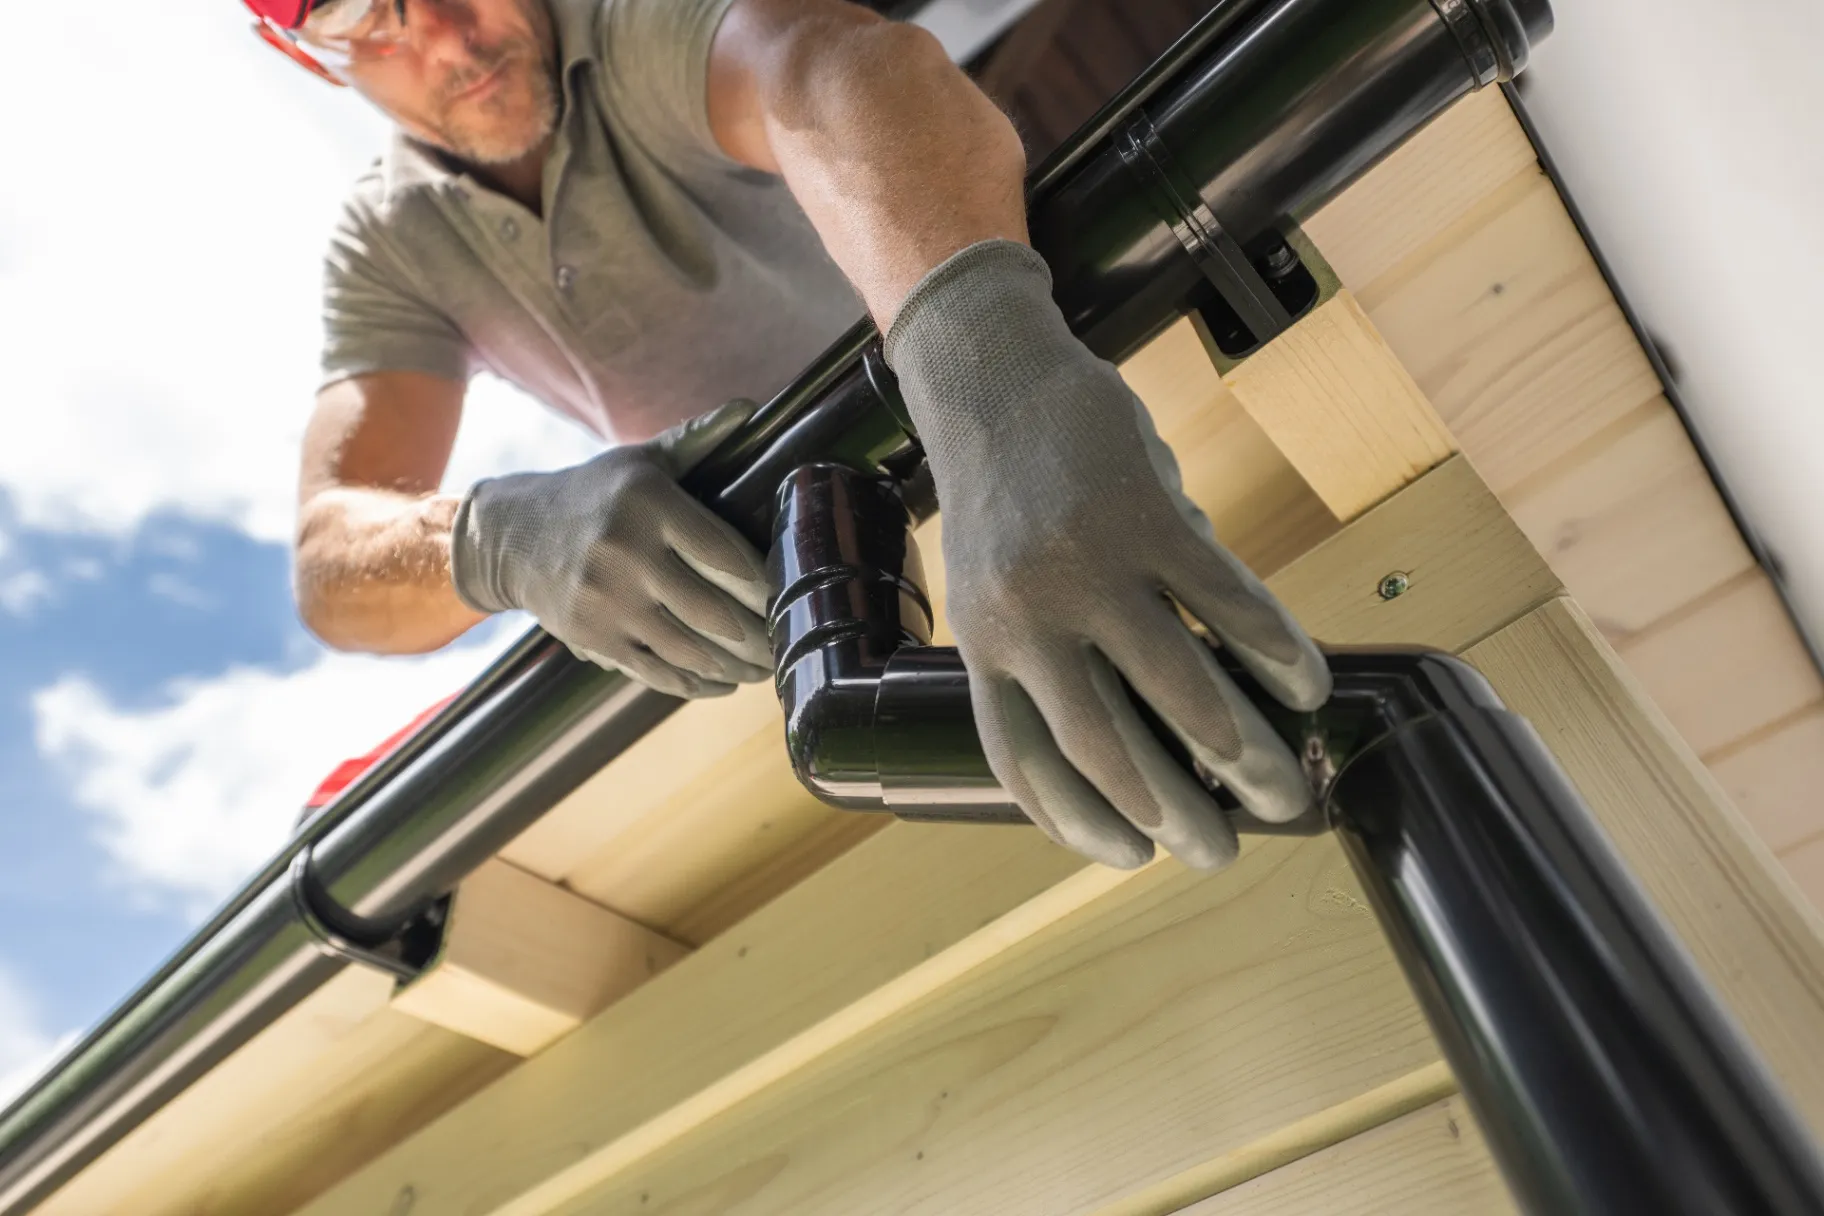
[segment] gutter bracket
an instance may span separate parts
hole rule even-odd
[[[1213,288],[1251,333],[1255,347],[1264,345],[1293,325],[1294,316],[1234,237],[1228,233],[1190,179],[1179,166],[1147,113],[1141,109],[1114,139],[1121,158],[1142,185],[1145,198],[1172,229],[1179,242]],[[1292,254],[1291,270],[1297,266],[1297,255],[1284,245],[1274,255]]]
[[[301,922],[326,954],[390,974],[402,984],[416,979],[440,953],[450,902],[448,894],[431,900],[395,926],[379,926],[337,904],[314,872],[312,846],[307,846],[296,855],[289,869],[288,882],[292,902]]]

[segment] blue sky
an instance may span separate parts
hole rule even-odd
[[[180,939],[188,926],[181,905],[131,890],[93,834],[94,823],[74,800],[69,772],[38,752],[32,694],[71,676],[89,681],[115,705],[151,710],[166,702],[171,680],[216,676],[238,663],[291,671],[306,662],[310,644],[293,623],[287,604],[284,547],[255,541],[235,529],[169,515],[149,521],[129,542],[34,531],[10,531],[15,568],[40,573],[49,585],[0,618],[0,804],[10,809],[0,824],[0,965],[35,997],[45,1023],[63,1030],[91,1021]]]
[[[328,655],[295,622],[287,579],[297,443],[315,389],[321,249],[345,189],[383,144],[384,126],[355,96],[322,86],[257,43],[236,0],[164,6],[158,23],[124,22],[72,5],[29,5],[8,15],[15,45],[33,48],[0,73],[0,153],[10,172],[0,199],[0,348],[8,373],[0,467],[0,1100],[44,1065],[59,1043],[100,1017],[282,842],[301,799],[332,764],[369,746],[474,673],[518,625],[422,659]],[[447,484],[456,489],[485,472],[566,464],[594,451],[594,442],[499,384],[474,391]]]

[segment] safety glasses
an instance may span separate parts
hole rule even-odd
[[[314,74],[336,85],[348,85],[359,68],[395,56],[408,45],[405,0],[325,0],[312,6],[302,23],[295,29],[285,29],[263,13],[252,27],[260,39]]]

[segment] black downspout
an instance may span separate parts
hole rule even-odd
[[[1813,1216],[1824,1211],[1824,1168],[1817,1147],[1692,964],[1628,876],[1578,794],[1528,722],[1506,710],[1480,673],[1454,657],[1426,650],[1334,651],[1335,696],[1314,715],[1284,711],[1225,655],[1225,666],[1307,763],[1315,810],[1299,825],[1268,826],[1230,809],[1238,830],[1337,831],[1514,1194],[1533,1216]],[[825,801],[852,810],[888,810],[906,819],[998,823],[1025,822],[988,771],[972,724],[966,673],[954,648],[929,647],[931,618],[907,511],[891,481],[822,463],[798,469],[782,488],[769,572],[776,597],[770,624],[789,749],[802,782]]]

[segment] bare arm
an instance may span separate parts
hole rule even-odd
[[[443,646],[484,618],[460,602],[452,588],[449,568],[450,528],[460,498],[437,492],[456,436],[465,388],[459,383],[413,372],[386,372],[344,380],[321,391],[304,437],[294,584],[301,618],[312,632],[336,649],[391,653],[420,653]]]
[[[951,62],[934,36],[916,26],[888,21],[844,0],[736,0],[717,33],[710,65],[709,112],[712,129],[724,152],[747,165],[781,174],[836,262],[855,285],[884,333],[907,295],[926,273],[965,246],[994,237],[1026,242],[1023,147],[1008,118]]]

